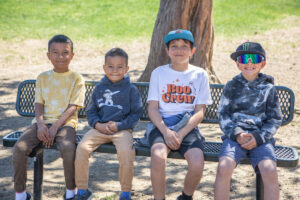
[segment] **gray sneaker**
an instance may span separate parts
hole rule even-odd
[[[75,200],[91,200],[93,197],[93,193],[88,189],[87,188],[86,194],[84,196],[80,195],[77,194],[74,199]]]

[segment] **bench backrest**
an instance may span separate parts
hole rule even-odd
[[[16,105],[16,110],[21,116],[34,117],[34,112],[35,80],[27,80],[19,83]],[[281,109],[283,116],[283,120],[282,125],[285,125],[292,121],[294,113],[294,104],[295,98],[294,94],[292,90],[286,87],[282,86],[276,86],[277,91],[281,105]],[[218,84],[212,84],[210,85],[213,104],[208,106],[207,107],[203,123],[218,123],[217,112],[224,85]],[[146,103],[148,91],[149,83],[136,82],[134,83],[139,90],[142,97],[143,107],[143,114],[140,120],[149,120],[147,109],[147,103]],[[80,109],[78,114],[80,118],[86,118],[86,108],[90,98],[93,90],[95,86],[98,82],[86,81],[85,83],[86,89],[84,107]]]

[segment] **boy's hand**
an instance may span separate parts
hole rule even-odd
[[[182,140],[181,141],[178,137],[178,134],[175,132],[169,129],[168,129],[166,133],[164,134],[163,135],[164,138],[167,146],[172,150],[175,150],[179,148]]]
[[[182,134],[178,133],[180,132],[175,132],[178,140],[179,142],[179,143],[176,148],[176,149],[173,150],[178,150],[182,142],[183,138]]]
[[[236,141],[241,145],[242,145],[250,141],[251,139],[252,134],[248,134],[248,133],[243,132],[241,133],[237,136]]]
[[[95,126],[95,129],[99,131],[100,133],[108,135],[111,135],[111,131],[110,133],[107,129],[107,123],[101,123],[97,122]]]
[[[49,133],[50,139],[49,143],[46,145],[46,148],[50,148],[50,146],[52,146],[54,142],[54,139],[57,133],[58,129],[55,125],[54,123],[49,129]]]
[[[251,134],[248,133],[248,136],[249,134],[251,139],[246,143],[241,145],[241,147],[245,149],[250,150],[256,147],[257,147],[257,143],[255,137]]]
[[[38,139],[44,143],[44,144],[48,142],[49,141],[50,141],[49,131],[46,125],[44,124],[38,124],[37,135]]]
[[[117,124],[116,122],[110,121],[107,123],[106,129],[107,127],[108,131],[112,134],[116,133],[118,131]]]

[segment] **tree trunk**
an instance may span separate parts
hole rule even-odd
[[[160,6],[152,36],[151,45],[147,66],[138,81],[143,82],[147,82],[150,80],[151,72],[157,67],[169,63],[169,58],[165,51],[166,47],[163,42],[163,38],[169,31],[177,29],[183,29],[190,30],[193,34],[195,40],[196,52],[190,62],[192,64],[206,69],[210,77],[210,82],[219,82],[219,81],[215,74],[211,64],[213,49],[214,34],[212,20],[212,0],[160,0]]]

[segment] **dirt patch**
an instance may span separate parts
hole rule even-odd
[[[28,79],[34,79],[41,72],[52,68],[46,56],[47,46],[47,40],[30,40],[9,42],[0,40],[0,113],[0,199],[6,200],[14,198],[12,178],[12,148],[3,148],[2,141],[3,136],[12,131],[25,129],[29,125],[31,120],[20,117],[15,110],[15,103],[18,82]],[[283,30],[277,30],[269,31],[263,34],[248,37],[244,36],[231,40],[218,37],[214,43],[213,67],[224,84],[239,72],[228,55],[241,43],[248,40],[262,43],[267,53],[267,65],[263,72],[274,76],[276,85],[283,85],[289,87],[295,92],[296,100],[296,107],[300,108],[300,65],[300,27],[298,22],[291,18],[284,21],[291,24]],[[146,66],[150,43],[143,41],[136,41],[126,44],[114,43],[108,48],[99,41],[79,42],[74,41],[75,45],[75,57],[71,64],[73,70],[82,73],[86,80],[99,80],[103,75],[102,65],[105,52],[111,48],[118,46],[123,48],[129,53],[130,76],[133,81],[138,78]],[[96,200],[119,193],[120,189],[117,176],[118,165],[116,155],[94,153],[91,159],[90,188],[95,192]],[[45,150],[44,191],[43,199],[60,199],[64,191],[64,180],[61,159],[57,151],[53,150]],[[239,166],[235,171],[232,179],[231,194],[232,199],[255,199],[255,174],[250,166]],[[151,199],[152,195],[149,166],[150,162],[149,158],[137,157],[135,162],[134,193],[133,199]],[[290,169],[279,168],[280,191],[281,199],[300,199],[300,166]],[[182,189],[184,177],[187,165],[185,161],[169,159],[167,169],[167,195],[170,199],[174,199]],[[300,115],[295,115],[294,120],[288,125],[281,127],[277,135],[277,144],[292,146],[300,153],[300,137],[299,133],[300,127]],[[213,199],[213,186],[215,178],[217,163],[206,162],[203,178],[195,194],[195,199]],[[200,129],[208,141],[219,141],[222,134],[217,125],[200,124]],[[33,170],[32,159],[28,160],[28,190],[32,192],[33,178]],[[136,128],[135,136],[142,136],[145,123],[141,121]],[[83,134],[88,128],[86,121],[81,120],[79,129]]]

